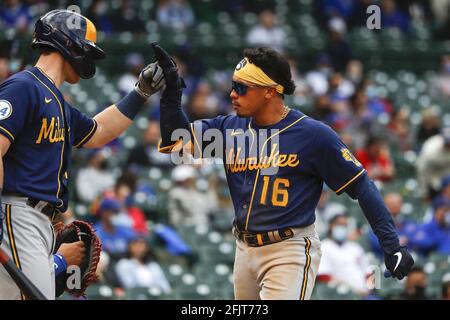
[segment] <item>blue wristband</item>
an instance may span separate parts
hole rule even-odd
[[[133,120],[142,108],[147,99],[142,97],[141,95],[134,90],[133,90],[125,96],[118,102],[116,104],[117,108],[127,117],[131,120]]]
[[[65,259],[62,255],[58,254],[54,254],[54,261],[55,277],[64,272],[67,270],[67,263]]]

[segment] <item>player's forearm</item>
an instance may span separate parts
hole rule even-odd
[[[357,199],[362,210],[365,216],[372,228],[379,241],[382,248],[385,253],[392,253],[400,247],[398,235],[393,221],[391,215],[386,207],[379,191],[373,182],[365,175],[353,185],[352,184],[346,192],[353,198]]]
[[[132,120],[125,116],[114,104],[95,116],[94,119],[97,123],[98,127],[95,133],[92,137],[85,145],[85,147],[90,148],[96,148],[101,147],[119,136],[128,129],[128,127],[132,124]]]
[[[178,138],[171,138],[175,130],[180,129],[185,130],[185,135],[191,136],[190,124],[186,115],[180,106],[171,106],[169,107],[165,106],[161,106],[160,117],[161,141],[160,147],[160,151],[164,150],[164,147],[167,147],[173,145],[177,142]]]

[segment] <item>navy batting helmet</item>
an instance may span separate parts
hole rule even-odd
[[[92,78],[96,71],[95,60],[104,59],[106,56],[104,51],[95,44],[97,36],[96,28],[90,20],[80,14],[67,10],[53,10],[43,16],[36,22],[35,29],[33,36],[32,48],[41,47],[50,47],[58,51],[70,64],[81,78],[86,79]]]

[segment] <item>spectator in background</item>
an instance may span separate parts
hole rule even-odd
[[[330,58],[328,54],[321,54],[318,59],[316,67],[314,70],[312,70],[306,74],[306,81],[309,86],[312,90],[312,93],[317,96],[326,94],[328,91],[328,79],[331,75],[333,71]]]
[[[168,168],[172,166],[171,158],[169,154],[165,154],[158,152],[158,145],[160,138],[160,130],[159,121],[151,119],[148,123],[147,127],[143,134],[143,144],[139,144],[131,150],[128,156],[127,163],[127,167],[147,168],[154,167],[164,168]]]
[[[4,57],[0,57],[0,84],[10,76],[10,62],[8,58]]]
[[[177,185],[169,191],[168,200],[169,221],[174,226],[182,225],[187,226],[199,225],[208,226],[209,222],[209,215],[215,206],[214,202],[206,195],[197,190],[195,184],[195,179],[197,175],[195,168],[188,165],[179,165],[172,170],[172,178]]]
[[[337,215],[345,215],[347,210],[345,206],[337,202],[333,202],[329,200],[329,191],[328,187],[324,184],[324,188],[321,194],[318,204],[316,208],[316,220],[315,224],[316,230],[320,238],[327,236],[330,221]]]
[[[352,83],[355,88],[362,82],[363,78],[364,67],[361,61],[357,60],[351,60],[347,65],[347,67],[345,73],[345,78],[352,82]]]
[[[438,99],[442,99],[446,102],[450,95],[450,55],[449,54],[441,56],[441,68],[440,72],[438,76],[430,80],[430,93],[433,98]]]
[[[334,17],[328,22],[328,26],[330,34],[330,40],[328,44],[328,53],[331,59],[331,63],[335,71],[341,72],[345,72],[347,65],[352,58],[352,51],[349,42],[345,39],[347,30],[346,26],[345,21],[340,18]]]
[[[446,281],[444,282],[443,282],[441,290],[441,296],[443,300],[450,300],[450,281]]]
[[[133,6],[137,3],[132,0],[123,0],[119,2],[120,6],[114,13],[111,18],[114,23],[112,24],[115,32],[130,32],[136,34],[141,34],[145,32],[145,25],[143,21],[139,18],[139,14],[138,9]]]
[[[211,118],[217,115],[219,111],[220,103],[220,99],[212,89],[208,82],[202,80],[198,85],[191,99],[188,109],[188,114],[189,118],[193,121],[198,119]]]
[[[120,260],[117,264],[115,269],[120,282],[125,289],[140,287],[156,288],[168,295],[171,291],[170,285],[162,269],[156,260],[147,241],[143,237],[138,237],[129,242],[128,246],[127,257]]]
[[[342,74],[338,72],[331,73],[329,80],[329,90],[328,94],[330,95],[332,102],[341,101],[345,102],[354,94],[355,88],[352,82],[344,78]]]
[[[246,41],[248,45],[256,47],[257,46],[268,46],[280,52],[283,52],[286,40],[286,35],[283,29],[277,26],[276,17],[273,11],[269,10],[263,10],[259,15],[259,24],[250,29],[246,37]]]
[[[417,266],[413,266],[408,275],[405,284],[405,290],[395,299],[402,300],[429,300],[430,298],[426,293],[426,289],[428,285],[428,280],[426,274],[421,267]]]
[[[394,110],[387,127],[389,133],[389,137],[391,145],[395,143],[396,149],[403,151],[407,151],[412,149],[413,145],[413,139],[409,121],[410,114],[408,110],[404,108],[398,110]]]
[[[94,225],[98,235],[102,243],[102,249],[108,253],[112,259],[118,259],[124,256],[128,249],[128,243],[136,237],[136,233],[131,229],[120,225],[116,225],[115,218],[121,209],[121,205],[117,200],[110,198],[106,198],[101,201],[98,209],[100,217],[100,221]]]
[[[440,192],[440,195],[448,199],[450,199],[450,175],[446,175],[442,180],[441,186],[442,185]]]
[[[391,181],[394,176],[395,172],[394,166],[390,156],[390,153],[388,147],[382,139],[378,137],[372,136],[368,140],[364,149],[361,149],[356,152],[356,157],[367,171],[368,174],[371,179],[376,180],[383,182],[387,182]]]
[[[294,94],[297,97],[305,97],[309,95],[310,95],[310,89],[307,84],[305,79],[303,77],[299,72],[298,68],[297,61],[296,59],[292,57],[288,57],[288,62],[290,66],[291,74],[296,87]]]
[[[144,67],[145,62],[142,54],[138,53],[131,53],[126,56],[125,64],[127,69],[127,72],[121,76],[118,82],[118,88],[121,94],[124,95],[134,89],[135,85],[138,80],[140,72]]]
[[[346,19],[347,25],[351,28],[356,28],[361,27],[366,28],[367,18],[368,17],[367,13],[367,9],[370,5],[375,4],[377,4],[377,0],[352,0],[354,4],[351,16],[348,16]]]
[[[114,188],[115,197],[122,206],[125,213],[129,221],[131,221],[131,227],[135,233],[144,236],[148,236],[150,232],[147,223],[146,216],[142,209],[135,205],[134,198],[137,188],[137,176],[130,172],[126,172],[118,179]]]
[[[395,28],[404,33],[409,32],[410,28],[410,20],[407,14],[398,9],[394,0],[381,0],[381,25],[385,28]]]
[[[322,259],[319,268],[317,281],[332,282],[339,284],[343,284],[352,289],[354,292],[362,297],[366,297],[369,294],[366,281],[368,274],[368,262],[364,254],[364,250],[358,243],[347,240],[350,232],[348,225],[348,218],[344,215],[337,215],[330,220],[328,237],[322,241]]]
[[[320,95],[315,98],[314,103],[314,107],[312,115],[314,119],[321,121],[329,125],[329,126],[333,126],[334,120],[334,114],[333,112],[331,103],[330,98],[328,95]]]
[[[163,26],[174,29],[179,30],[185,29],[191,26],[195,23],[195,17],[191,7],[187,1],[183,0],[159,0],[156,15],[158,23]]]
[[[384,198],[385,204],[391,215],[396,227],[398,233],[401,247],[408,244],[408,239],[413,236],[417,229],[417,224],[409,219],[404,217],[401,213],[401,211],[403,204],[403,200],[402,196],[398,193],[387,193]],[[372,252],[374,252],[381,260],[383,257],[383,252],[376,236],[371,229],[368,235],[371,248]]]
[[[355,8],[355,0],[320,0],[322,9],[328,19],[335,17],[340,17],[344,19],[350,18]]]
[[[88,16],[89,18],[97,28],[99,30],[103,32],[108,34],[112,32],[113,30],[111,19],[108,12],[109,8],[109,3],[105,0],[93,0],[92,3],[88,9]]]
[[[3,25],[2,29],[6,28],[7,29],[12,28],[20,33],[24,33],[28,31],[28,27],[32,19],[29,7],[25,4],[18,0],[5,0],[4,4],[0,8],[0,25]]]
[[[421,122],[417,131],[416,140],[416,151],[420,151],[424,142],[429,138],[440,133],[441,124],[440,123],[440,111],[437,106],[433,106],[423,110],[422,114],[422,118]]]
[[[107,166],[107,159],[109,155],[109,151],[107,147],[102,149],[93,149],[88,151],[87,160],[87,166],[79,169],[76,181],[76,187],[78,198],[85,203],[91,203],[103,192],[113,187],[115,181],[114,176],[112,173],[106,170]]]
[[[441,134],[430,137],[423,145],[416,163],[418,178],[420,189],[419,191],[425,196],[431,199],[438,193],[441,187],[442,178],[450,174],[450,125],[446,125],[441,130]]]
[[[423,255],[427,255],[431,252],[435,252],[439,254],[450,255],[450,199],[446,198],[442,196],[438,196],[433,200],[432,204],[434,212],[434,216],[431,221],[418,227],[417,231],[409,240],[409,247],[416,250]]]

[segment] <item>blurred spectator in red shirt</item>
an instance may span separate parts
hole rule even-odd
[[[131,223],[130,227],[138,234],[143,235],[148,235],[149,231],[146,220],[146,217],[143,211],[139,207],[135,206],[133,199],[137,186],[137,177],[133,174],[129,172],[126,172],[119,178],[115,185],[114,190],[116,200],[122,205],[123,210],[125,214],[123,220],[125,226],[129,222]]]
[[[394,176],[395,170],[390,156],[389,149],[381,138],[372,136],[368,140],[364,149],[359,150],[355,153],[357,158],[362,164],[367,171],[370,178],[374,180],[378,180],[383,182],[387,182],[391,180]]]

